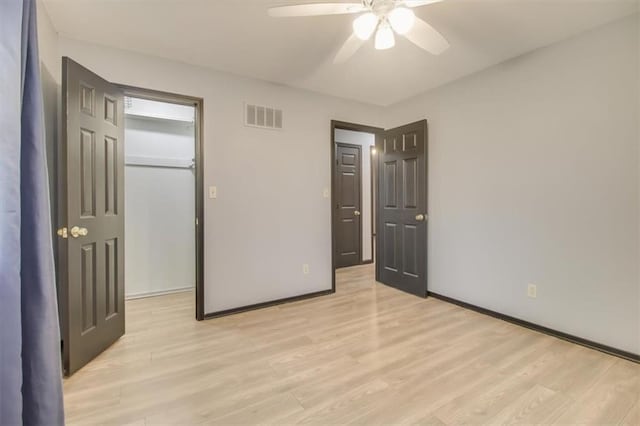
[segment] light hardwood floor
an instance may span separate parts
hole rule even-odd
[[[117,343],[64,383],[66,412],[68,424],[327,424],[537,424],[617,424],[640,425],[640,365],[532,331],[431,298],[424,300],[375,283],[372,265],[338,271],[337,294],[202,322],[194,321],[193,294],[185,293],[127,302],[127,333]]]

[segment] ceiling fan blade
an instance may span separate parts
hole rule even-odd
[[[269,15],[273,17],[289,17],[314,16],[344,14],[349,14],[362,12],[368,9],[361,3],[316,3],[312,4],[306,4],[286,6],[274,7],[268,9]]]
[[[421,48],[435,55],[439,55],[450,47],[449,42],[436,30],[429,24],[416,16],[412,29],[409,32],[405,34],[405,37]]]
[[[402,0],[401,2],[404,6],[412,8],[428,5],[430,4],[442,2],[444,0]]]
[[[338,64],[346,62],[350,58],[363,46],[366,41],[362,40],[353,34],[346,40],[346,41],[340,49],[336,55],[333,60],[334,64]]]

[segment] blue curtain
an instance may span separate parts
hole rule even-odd
[[[62,393],[59,326],[56,297],[47,167],[45,155],[45,143],[44,114],[37,42],[36,0],[0,0],[0,425],[60,425],[64,424]]]

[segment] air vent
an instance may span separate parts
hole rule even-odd
[[[283,115],[282,110],[269,107],[250,104],[245,104],[245,125],[252,127],[280,130],[283,128]]]

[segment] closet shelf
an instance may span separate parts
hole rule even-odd
[[[172,116],[151,115],[145,114],[139,114],[127,112],[125,110],[125,116],[128,118],[132,118],[136,119],[147,120],[157,122],[171,122],[183,124],[188,125],[194,125],[194,118],[188,118]]]
[[[166,168],[191,169],[195,169],[195,160],[190,158],[165,158],[153,157],[131,156],[127,156],[125,159],[125,165],[128,166],[149,167]]]

